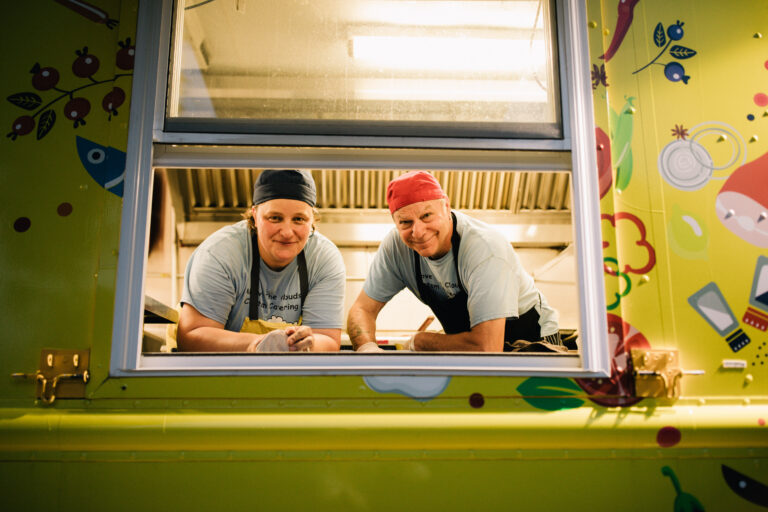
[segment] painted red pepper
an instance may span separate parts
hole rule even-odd
[[[87,2],[79,0],[54,0],[58,3],[74,11],[92,21],[105,24],[110,29],[117,25],[118,20],[109,18],[109,14],[97,7],[92,5]]]
[[[633,12],[635,7],[640,0],[619,0],[618,7],[618,17],[612,41],[608,49],[600,58],[609,61],[617,51],[630,27],[633,20]]]

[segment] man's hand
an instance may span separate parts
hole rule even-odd
[[[356,352],[365,353],[382,353],[386,351],[379,347],[376,342],[368,342],[357,348]]]

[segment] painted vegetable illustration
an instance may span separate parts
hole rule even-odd
[[[614,56],[624,39],[633,21],[633,11],[639,0],[620,0],[618,3],[618,16],[615,28],[613,32],[613,37],[608,49],[600,58],[607,62]]]
[[[600,198],[604,197],[608,192],[612,184],[611,144],[610,138],[600,127],[596,127],[595,135],[597,147],[598,181]]]
[[[678,20],[673,24],[669,26],[665,32],[663,24],[660,21],[656,26],[653,33],[653,39],[656,46],[662,49],[658,55],[647,64],[633,72],[633,75],[647,68],[653,64],[656,64],[664,67],[664,74],[667,79],[673,82],[679,82],[688,83],[690,76],[685,74],[685,70],[682,64],[676,61],[672,61],[665,64],[656,62],[669,48],[669,54],[676,59],[681,60],[688,59],[696,55],[697,51],[680,45],[675,45],[671,46],[674,41],[678,41],[683,38],[684,34],[683,28],[684,23]]]
[[[704,512],[705,510],[703,506],[696,497],[687,492],[683,492],[676,476],[672,469],[668,466],[664,466],[662,469],[662,474],[670,478],[675,489],[676,493],[674,504],[674,512]]]
[[[631,146],[633,131],[633,122],[635,109],[633,105],[634,97],[628,97],[624,106],[619,114],[611,109],[611,147],[612,155],[615,159],[613,165],[616,169],[616,177],[615,186],[618,191],[623,191],[629,184],[632,175],[633,165],[632,151]]]
[[[743,474],[726,465],[722,465],[723,478],[732,491],[742,498],[750,502],[763,507],[768,507],[768,486]]]
[[[112,84],[101,100],[102,108],[107,114],[109,120],[118,113],[118,108],[125,102],[126,96],[124,89],[114,85],[117,80],[123,77],[132,76],[131,72],[114,74],[111,78],[97,80],[94,76],[100,70],[100,59],[89,51],[87,46],[75,51],[76,57],[71,65],[72,74],[79,79],[86,79],[86,84],[66,87],[62,83],[62,75],[57,67],[49,66],[42,67],[38,62],[30,69],[32,87],[39,92],[53,91],[59,94],[46,102],[38,92],[24,91],[9,95],[6,100],[20,108],[32,112],[28,115],[23,115],[15,119],[11,125],[11,130],[7,135],[12,141],[36,130],[37,141],[48,135],[57,120],[57,111],[52,107],[63,99],[67,101],[58,113],[73,123],[74,128],[85,125],[92,108],[92,100],[84,95],[84,90],[104,84]],[[129,38],[119,43],[120,49],[116,52],[115,61],[118,68],[128,70],[133,68],[133,54],[135,49]]]

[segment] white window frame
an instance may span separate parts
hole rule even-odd
[[[110,369],[110,376],[230,375],[506,375],[581,377],[606,377],[610,375],[610,356],[608,348],[592,101],[585,8],[582,0],[556,0],[563,132],[563,140],[442,139],[409,137],[379,137],[189,133],[172,133],[163,131],[171,39],[172,0],[141,0],[139,10],[123,204]],[[411,353],[361,354],[348,353],[287,355],[181,354],[142,355],[141,351],[144,287],[153,167],[342,168],[525,170],[572,170],[573,210],[580,309],[579,356],[502,354],[415,354]]]

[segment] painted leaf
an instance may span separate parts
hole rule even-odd
[[[616,190],[623,191],[628,185],[632,176],[633,164],[632,153],[631,149],[628,149],[622,160],[622,164],[617,167],[616,174]]]
[[[631,145],[633,133],[633,123],[634,115],[632,114],[633,108],[632,102],[635,98],[629,97],[617,119],[612,142],[612,155],[614,159],[613,164],[616,168],[616,179],[615,186],[617,190],[623,190],[629,183],[632,172],[632,160]]]
[[[689,48],[682,46],[676,45],[671,47],[669,51],[672,56],[678,59],[687,59],[693,57],[697,52]]]
[[[518,386],[517,390],[526,402],[535,408],[548,411],[553,411],[565,409],[577,408],[583,405],[585,401],[574,396],[583,394],[583,391],[572,380],[564,378],[553,378],[533,377],[525,380]]]
[[[51,108],[41,114],[40,119],[38,124],[37,135],[37,140],[42,139],[52,128],[55,122],[56,118],[55,112]]]
[[[666,38],[664,28],[660,21],[654,29],[654,41],[657,47],[663,47],[666,42]]]
[[[613,139],[615,138],[615,132],[618,122],[619,116],[617,112],[612,109],[609,109],[609,126],[610,138]]]
[[[30,92],[22,92],[7,97],[7,100],[13,104],[26,110],[33,110],[41,105],[42,101],[41,97],[34,93]]]

